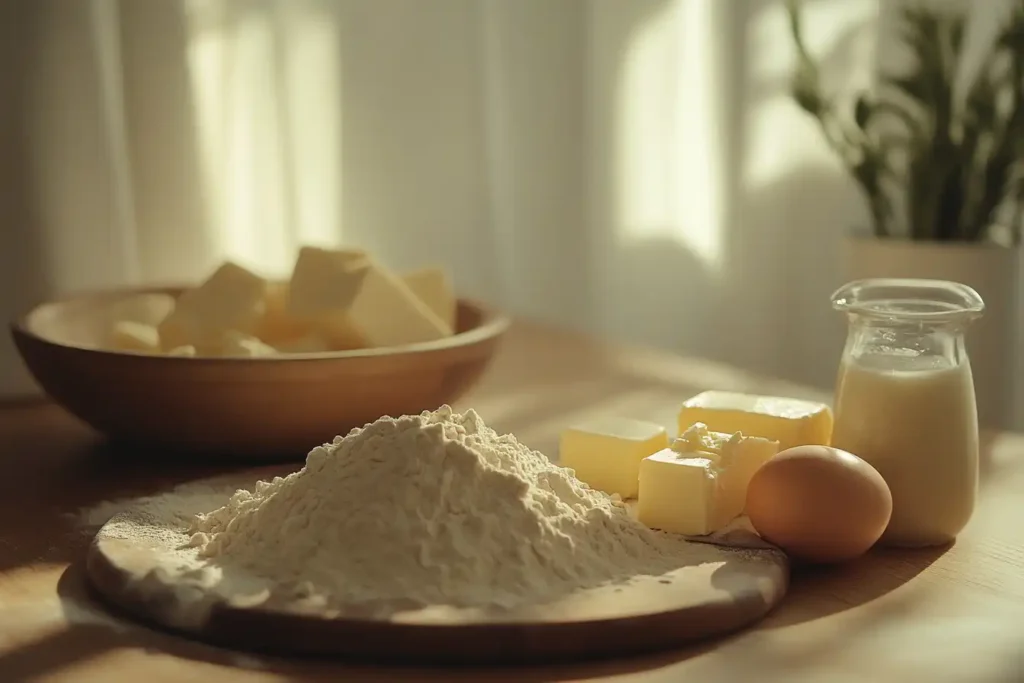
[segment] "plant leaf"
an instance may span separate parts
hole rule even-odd
[[[820,90],[817,71],[812,63],[802,60],[793,76],[791,87],[791,94],[799,106],[810,114],[817,116],[822,112],[826,105]]]
[[[876,150],[869,148],[864,148],[864,153],[860,162],[849,167],[851,173],[860,185],[868,202],[874,226],[876,236],[889,236],[888,224],[892,216],[892,204],[890,199],[882,186],[882,177],[886,175],[887,167],[884,157]]]
[[[873,114],[874,105],[869,101],[864,93],[860,93],[855,99],[854,108],[854,121],[860,129],[866,131]]]
[[[965,195],[965,189],[962,182],[963,172],[962,160],[955,154],[951,154],[935,171],[938,175],[937,188],[937,198],[938,206],[935,217],[938,222],[936,236],[940,239],[948,241],[963,239],[962,223],[960,219],[964,209]]]
[[[926,84],[918,77],[911,75],[903,75],[899,76],[889,75],[883,75],[879,78],[882,83],[895,89],[911,100],[923,106],[929,105],[929,98],[930,94],[927,89]]]
[[[920,3],[901,6],[896,32],[914,56],[913,66],[902,73],[880,75],[875,94],[859,93],[853,103],[852,122],[837,117],[834,103],[823,94],[818,67],[805,47],[797,0],[785,0],[798,59],[791,84],[795,102],[816,118],[826,139],[863,191],[874,220],[876,234],[886,234],[893,213],[891,192],[902,189],[907,197],[908,230],[912,239],[951,240],[981,240],[1007,201],[1019,203],[1012,228],[1015,242],[1019,242],[1024,228],[1024,0],[1016,0],[1010,17],[982,61],[979,77],[970,85],[963,101],[954,101],[953,93],[965,48],[967,13],[936,11]],[[895,119],[903,131],[878,127],[885,118]]]
[[[981,178],[982,193],[973,215],[964,226],[975,240],[979,237],[995,222],[997,212],[1009,189],[1012,171],[1016,161],[1016,157],[1012,150],[1005,147],[996,150],[985,166]]]
[[[934,218],[934,192],[931,188],[933,166],[931,150],[925,142],[914,146],[911,150],[907,171],[907,188],[908,217],[910,236],[915,240],[931,239],[936,226]]]
[[[921,118],[898,100],[882,99],[874,103],[872,114],[873,118],[886,115],[891,116],[900,122],[911,138],[926,138],[926,125]]]
[[[951,90],[951,85],[957,77],[964,40],[966,25],[966,16],[962,13],[947,16],[942,25],[943,38],[939,44],[942,54],[942,61],[944,74],[943,78],[947,88]]]

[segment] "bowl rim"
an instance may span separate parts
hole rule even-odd
[[[104,288],[81,291],[37,303],[8,323],[14,337],[21,336],[40,344],[103,356],[145,359],[150,361],[198,363],[204,364],[271,363],[337,360],[432,353],[470,346],[502,335],[512,323],[508,316],[474,298],[456,297],[457,306],[466,306],[476,309],[481,314],[481,324],[468,330],[441,339],[404,345],[339,351],[292,353],[260,357],[182,356],[174,356],[69,344],[50,339],[32,330],[29,325],[29,319],[44,307],[66,305],[77,301],[110,297],[152,294],[181,294],[189,285],[153,285]]]

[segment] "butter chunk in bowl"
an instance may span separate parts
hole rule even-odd
[[[301,459],[312,448],[347,430],[389,415],[413,414],[452,402],[471,388],[486,368],[509,321],[484,305],[467,300],[442,301],[436,292],[452,289],[443,270],[405,280],[363,252],[305,247],[289,281],[270,281],[236,264],[227,262],[194,288],[144,288],[87,294],[42,304],[11,325],[19,353],[41,387],[56,403],[113,439],[144,443],[151,449],[182,450],[238,459]],[[453,312],[447,320],[441,315],[450,307]]]

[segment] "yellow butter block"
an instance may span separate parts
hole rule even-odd
[[[354,274],[368,266],[368,260],[348,252],[307,246],[300,248],[287,289],[284,305],[285,312],[293,318],[308,321],[347,310],[359,290],[353,285],[359,281]]]
[[[456,326],[456,300],[450,278],[444,270],[436,268],[423,268],[403,275],[402,280],[422,302],[453,330]]]
[[[378,264],[372,264],[360,272],[355,285],[356,292],[346,313],[353,326],[371,347],[395,346],[436,340],[452,335],[452,329],[415,295],[401,279]]]
[[[561,434],[559,456],[561,466],[573,469],[578,478],[595,489],[626,498],[637,497],[640,462],[646,457],[668,446],[667,431],[660,425],[642,421],[616,417],[593,421],[568,429]]]
[[[697,422],[704,423],[709,430],[731,434],[736,432],[778,441],[780,450],[807,444],[830,445],[834,417],[829,407],[822,403],[782,397],[763,396],[723,391],[706,391],[686,401],[680,409],[679,418],[679,429],[680,435]]]
[[[636,511],[638,521],[651,528],[683,535],[706,535],[724,526],[730,519],[721,509],[716,456],[710,453],[705,457],[687,457],[671,449],[664,449],[643,459],[639,467],[638,483],[639,493]]]
[[[291,278],[286,309],[291,316],[312,322],[316,330],[324,335],[333,348],[350,348],[396,346],[437,340],[451,335],[452,329],[420,300],[400,278],[371,260],[352,256],[341,252],[304,246],[300,251]]]
[[[226,262],[198,287],[186,291],[178,297],[173,310],[158,326],[162,348],[167,350],[188,345],[200,347],[218,344],[222,336],[229,331],[248,333],[255,329],[264,313],[267,281],[231,262]]]
[[[109,346],[116,350],[155,354],[160,352],[160,336],[156,327],[128,320],[123,320],[114,324],[109,336]]]
[[[116,322],[124,321],[157,327],[162,320],[168,316],[174,308],[175,300],[173,296],[163,293],[152,292],[134,295],[112,302],[106,313],[109,320]]]
[[[332,348],[326,339],[321,335],[314,332],[301,337],[289,339],[273,346],[280,352],[285,353],[297,354],[304,353],[320,353],[331,351]]]
[[[358,285],[361,280],[359,274],[369,268],[369,258],[362,252],[350,250],[335,250],[307,246],[300,249],[288,287],[283,313],[293,320],[300,321],[307,326],[307,331],[312,331],[324,339],[329,349],[340,350],[365,348],[369,343],[352,322],[349,310],[358,291]]]
[[[310,322],[299,318],[290,314],[287,309],[287,304],[289,293],[289,282],[277,282],[267,283],[264,301],[264,314],[255,329],[255,336],[265,343],[276,347],[310,335],[313,328]]]
[[[710,431],[703,423],[697,423],[685,431],[671,446],[643,459],[639,466],[637,516],[639,521],[649,527],[673,533],[695,536],[706,535],[722,529],[743,512],[747,489],[754,472],[778,452],[779,442],[758,437],[749,437],[739,433],[728,434]]]
[[[671,449],[685,457],[712,457],[717,474],[718,494],[716,505],[718,517],[729,521],[741,514],[744,508],[749,484],[757,470],[779,452],[780,442],[755,436],[746,436],[740,432],[729,434],[709,430],[704,423],[695,423],[672,443]]]
[[[219,349],[220,355],[232,357],[248,357],[252,358],[273,356],[277,353],[276,349],[255,337],[235,332],[228,332],[223,336]]]

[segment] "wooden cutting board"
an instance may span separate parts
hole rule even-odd
[[[170,577],[192,551],[183,548],[188,538],[184,530],[191,515],[220,507],[237,488],[250,488],[265,471],[210,480],[188,487],[196,496],[167,493],[130,502],[98,531],[89,551],[86,573],[101,598],[145,621],[207,642],[230,647],[283,654],[313,654],[391,662],[460,663],[533,662],[619,656],[674,647],[690,641],[731,632],[760,619],[782,599],[788,583],[788,562],[780,552],[741,550],[699,544],[702,563],[686,565],[689,558],[681,556],[679,569],[659,577],[642,577],[625,584],[583,590],[554,602],[495,615],[474,609],[434,608],[398,614],[388,620],[361,618],[355,613],[328,613],[310,605],[274,604],[257,596],[231,601],[196,586],[185,588]]]

